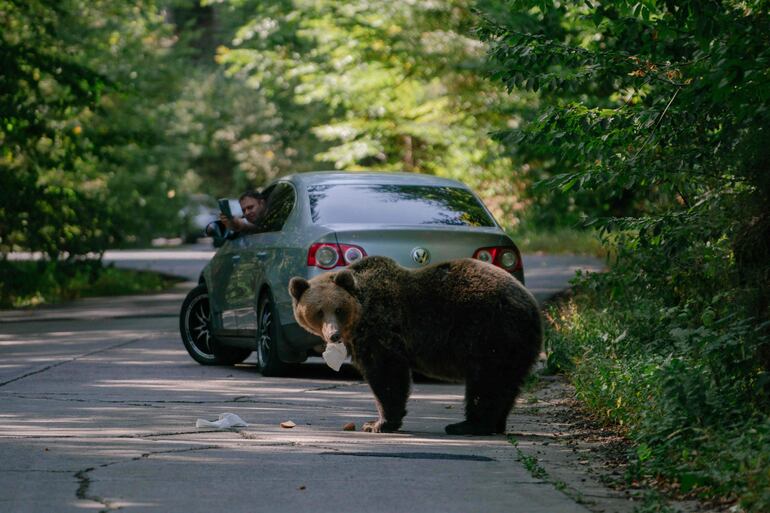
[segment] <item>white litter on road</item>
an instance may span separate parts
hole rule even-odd
[[[217,421],[210,421],[203,419],[198,419],[196,422],[196,428],[207,428],[226,429],[234,427],[245,427],[249,425],[237,415],[233,413],[221,413]]]

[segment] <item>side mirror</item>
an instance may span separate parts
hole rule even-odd
[[[227,239],[227,231],[224,225],[221,221],[217,220],[210,223],[206,226],[205,230],[205,234],[213,239],[213,246],[217,248],[221,247]]]

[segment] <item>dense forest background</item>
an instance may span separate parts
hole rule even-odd
[[[0,261],[3,295],[17,286],[7,254],[19,250],[43,252],[59,267],[110,247],[147,244],[152,238],[180,233],[192,195],[231,196],[284,174],[318,169],[411,171],[458,178],[477,190],[502,223],[516,235],[567,230],[598,233],[611,271],[577,280],[574,298],[549,310],[548,369],[569,374],[582,401],[602,420],[622,427],[635,444],[631,479],[671,482],[675,492],[736,503],[748,511],[770,510],[770,137],[770,2],[763,0],[477,0],[414,1],[340,0],[0,0]]]
[[[509,225],[516,221],[507,215],[521,205],[523,183],[504,145],[489,134],[510,122],[522,108],[531,106],[535,95],[525,92],[512,95],[486,78],[486,48],[473,30],[478,21],[470,2],[398,3],[376,0],[363,2],[165,1],[2,1],[0,20],[3,26],[2,51],[3,160],[0,252],[23,248],[66,257],[126,244],[139,244],[179,230],[179,213],[192,194],[202,192],[214,197],[236,195],[247,187],[257,187],[281,174],[322,169],[380,169],[432,173],[462,179],[478,189]]]

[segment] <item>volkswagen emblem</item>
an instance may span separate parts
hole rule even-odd
[[[421,247],[417,247],[411,251],[411,255],[413,259],[417,264],[422,265],[427,264],[430,260],[430,254],[427,249]]]

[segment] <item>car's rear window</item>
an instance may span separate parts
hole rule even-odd
[[[483,206],[473,194],[465,189],[443,186],[405,185],[391,184],[333,184],[312,186],[308,188],[312,221],[318,224],[387,224],[410,225],[447,225],[492,227],[496,225]]]

